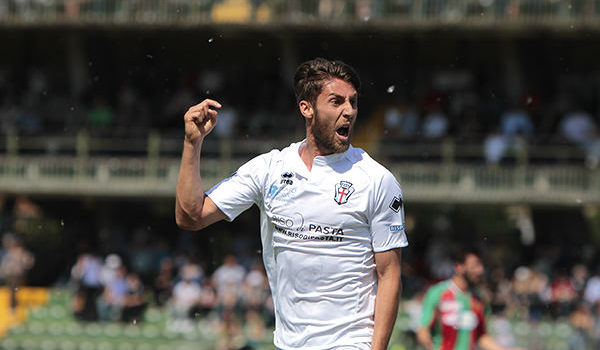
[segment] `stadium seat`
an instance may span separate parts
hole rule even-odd
[[[228,22],[237,23],[244,23],[249,21],[251,17],[251,4],[246,0],[226,0],[219,4],[215,4],[212,10],[212,15],[211,13],[212,20],[218,23]]]

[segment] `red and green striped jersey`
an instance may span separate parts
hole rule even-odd
[[[486,333],[486,320],[489,310],[481,298],[476,294],[460,290],[452,280],[446,280],[431,287],[427,292],[424,299],[421,322],[421,326],[430,328],[435,350],[474,350],[476,341],[479,337]]]

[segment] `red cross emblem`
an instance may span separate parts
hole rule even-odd
[[[351,195],[355,190],[353,187],[352,183],[351,183],[347,181],[340,181],[339,183],[335,185],[335,189],[334,200],[340,205],[346,203]]]

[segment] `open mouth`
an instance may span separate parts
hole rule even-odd
[[[337,129],[336,128],[336,133],[340,136],[344,137],[342,138],[346,138],[349,136],[349,132],[350,130],[349,125],[345,125],[343,126],[342,126]]]

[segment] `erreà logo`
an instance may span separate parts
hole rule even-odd
[[[348,200],[349,198],[355,190],[353,187],[352,183],[347,181],[340,181],[339,183],[335,185],[335,190],[334,199],[338,205],[345,204]]]
[[[280,184],[293,185],[293,181],[291,180],[293,176],[294,175],[290,172],[285,172],[281,174],[281,179]]]

